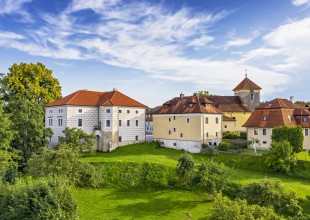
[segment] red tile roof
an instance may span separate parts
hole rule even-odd
[[[233,91],[242,90],[261,90],[262,88],[260,87],[248,78],[246,77],[243,81],[238,84],[233,90]]]
[[[146,108],[147,106],[129,97],[118,91],[102,92],[84,90],[80,90],[78,91],[73,93],[67,96],[57,100],[45,106],[48,106],[46,107],[55,106],[68,105],[89,106],[119,106],[138,107],[142,107]]]
[[[159,114],[179,114],[198,113],[218,114],[222,114],[223,113],[211,104],[212,103],[208,98],[204,97],[200,97],[195,95],[196,96],[191,96],[177,97],[170,100],[165,103],[153,113],[154,115]]]
[[[261,127],[261,128],[265,127],[272,128],[278,126],[296,126],[300,125],[303,127],[310,127],[310,113],[308,109],[305,105],[295,104],[290,101],[286,99],[275,99],[256,108],[247,121],[242,127]]]
[[[242,102],[241,98],[238,96],[207,96],[207,97],[212,103],[216,108],[223,112],[249,112],[249,110]]]

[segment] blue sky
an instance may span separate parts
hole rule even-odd
[[[244,78],[245,69],[252,80],[262,87],[262,100],[269,100],[277,97],[286,99],[293,95],[296,100],[310,100],[308,89],[310,82],[310,0],[146,0],[20,0],[0,0],[0,72],[7,73],[9,68],[13,63],[28,62],[42,62],[48,68],[53,70],[54,76],[60,80],[64,96],[80,89],[107,91],[116,88],[120,91],[151,107],[159,105],[182,92],[186,95],[191,95],[194,91],[207,90],[213,94],[226,95],[233,95],[232,89]]]

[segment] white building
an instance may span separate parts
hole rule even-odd
[[[101,151],[107,151],[112,150],[120,146],[141,142],[145,142],[145,114],[146,106],[116,90],[108,92],[100,92],[84,90],[80,90],[45,106],[45,126],[52,129],[54,133],[50,141],[52,145],[58,143],[59,137],[63,136],[63,131],[66,127],[73,128],[80,128],[87,133],[96,135],[96,144],[95,149]]]

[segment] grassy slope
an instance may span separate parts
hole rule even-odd
[[[79,189],[75,192],[79,203],[79,210],[81,219],[174,219],[184,219],[186,212],[188,212],[196,219],[206,219],[210,212],[211,204],[206,195],[202,195],[196,192],[189,192],[166,190],[145,192],[121,192],[110,189],[100,189],[96,190],[86,189]],[[98,152],[92,155],[88,155],[81,160],[91,162],[112,161],[135,162],[151,162],[175,167],[178,159],[184,152],[165,148],[156,148],[151,144],[140,144],[123,147],[110,153],[102,153]],[[263,172],[243,169],[233,168],[236,181],[243,183],[248,183],[256,180],[260,180],[266,178],[278,180],[282,181],[284,187],[288,190],[294,190],[298,196],[304,198],[310,195],[310,181],[305,179],[295,178]],[[196,161],[204,161],[212,159],[211,157],[202,155],[195,154],[193,156]],[[226,155],[220,155],[214,159],[224,160]]]

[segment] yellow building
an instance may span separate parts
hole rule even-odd
[[[310,149],[310,138],[309,134],[310,124],[310,117],[309,106],[298,104],[294,104],[293,102],[286,99],[275,99],[256,108],[247,121],[244,125],[247,129],[247,134],[248,140],[252,142],[252,147],[263,149],[269,149],[271,144],[272,129],[277,126],[288,126],[293,127],[300,126],[303,128],[304,138],[304,149]]]
[[[181,93],[180,97],[173,98],[165,103],[153,113],[153,134],[154,140],[160,141],[161,145],[167,147],[177,149],[182,149],[194,153],[200,152],[203,143],[210,145],[218,145],[222,139],[222,120],[223,114],[218,109],[214,107],[209,99],[205,97],[200,97],[195,94],[192,96],[185,96]]]

